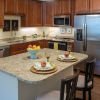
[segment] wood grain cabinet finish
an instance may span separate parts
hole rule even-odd
[[[4,0],[0,0],[0,27],[1,29],[4,25]]]
[[[54,3],[54,15],[64,15],[72,13],[71,12],[71,0],[55,0]]]
[[[42,2],[29,0],[28,3],[28,11],[26,15],[26,16],[27,25],[25,25],[29,27],[38,26],[42,26],[42,7],[41,3]]]
[[[39,44],[41,48],[48,48],[48,40],[36,40],[38,41],[34,41],[25,43],[14,44],[10,46],[10,55],[14,55],[22,53],[27,52],[27,49],[28,45],[35,45],[39,46]]]
[[[5,14],[17,14],[17,0],[5,0],[5,9],[4,10]]]
[[[48,48],[48,40],[40,40],[39,43],[40,47],[43,48]]]
[[[63,15],[70,14],[71,14],[71,0],[62,0],[62,13]]]
[[[27,51],[27,49],[28,43],[21,43],[19,44],[14,44],[10,46],[10,55],[13,55],[23,53]]]
[[[75,11],[76,15],[78,13],[88,13],[89,11],[89,0],[75,0]]]
[[[60,8],[62,7],[61,4],[61,0],[55,0],[53,3],[54,15],[61,15],[62,10],[61,12],[62,9]]]
[[[28,0],[16,0],[17,2],[17,13],[20,15],[25,15],[27,13],[28,5],[27,7]]]
[[[92,13],[96,12],[100,12],[100,0],[90,0],[90,12],[94,12]]]
[[[53,26],[53,19],[54,13],[53,6],[53,2],[43,2],[42,6],[43,12],[43,26]]]

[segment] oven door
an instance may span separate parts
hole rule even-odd
[[[58,45],[58,50],[62,50],[66,51],[67,49],[67,42],[59,42]]]

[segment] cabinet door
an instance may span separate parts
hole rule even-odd
[[[84,13],[89,12],[89,0],[75,0],[75,13]]]
[[[27,6],[27,0],[17,0],[18,2],[17,1],[18,5],[17,3],[18,10],[17,13],[23,15],[24,14],[25,15],[26,14]]]
[[[90,11],[93,12],[100,12],[100,0],[90,0]]]
[[[53,26],[53,19],[54,13],[53,6],[53,2],[43,2],[43,25],[46,26]]]
[[[62,8],[61,4],[61,0],[55,0],[53,3],[54,15],[56,16],[57,15],[61,15],[61,9],[62,11],[61,6]]]
[[[17,12],[17,2],[19,1],[15,0],[5,0],[5,8],[4,12],[7,14],[16,14]]]
[[[62,3],[61,6],[62,6],[61,9],[62,7],[61,13],[64,15],[72,13],[71,12],[71,0],[62,0],[61,3]]]
[[[0,0],[0,27],[2,28],[4,24],[4,0]]]
[[[41,2],[37,1],[34,1],[28,0],[28,14],[27,12],[26,17],[27,25],[25,25],[29,27],[38,26],[42,26],[42,13]]]
[[[41,2],[37,1],[32,1],[33,3],[32,2],[33,6],[33,11],[32,9],[33,17],[33,26],[42,26],[42,6]]]
[[[27,51],[27,49],[28,43],[22,43],[20,44],[14,44],[10,46],[10,54],[13,55],[23,53]]]

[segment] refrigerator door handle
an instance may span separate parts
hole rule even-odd
[[[87,24],[85,24],[85,51],[87,51]]]
[[[84,29],[83,34],[83,51],[86,51],[87,49],[87,25],[85,24],[83,24],[83,31]]]
[[[86,31],[85,24],[83,24],[83,51],[85,51],[85,44],[86,36],[85,38]]]

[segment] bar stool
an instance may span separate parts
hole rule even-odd
[[[61,87],[60,91],[52,91],[43,95],[42,95],[38,97],[37,96],[37,100],[74,100],[75,96],[77,82],[79,73],[79,69],[76,74],[73,75],[61,80]]]
[[[81,100],[86,100],[86,93],[88,90],[88,100],[91,100],[91,89],[93,89],[93,80],[94,76],[93,78],[94,72],[94,71],[96,59],[95,58],[91,60],[86,63],[85,70],[85,74],[83,75],[79,75],[78,81],[77,84],[76,90],[84,92],[83,93],[83,99]],[[78,97],[77,100],[79,100]]]

